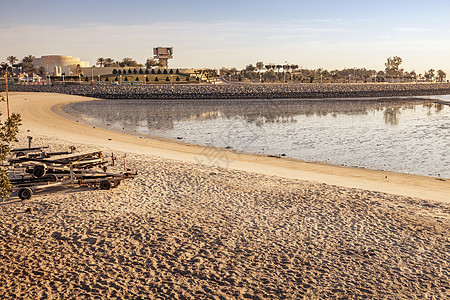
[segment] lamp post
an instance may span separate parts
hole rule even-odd
[[[8,77],[6,69],[5,71],[5,88],[7,103],[7,113],[9,119],[10,116],[9,102],[8,85]]]

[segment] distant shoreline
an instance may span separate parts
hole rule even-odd
[[[152,85],[120,86],[92,85],[63,85],[57,84],[50,86],[33,86],[15,85],[7,87],[10,91],[23,92],[34,92],[57,93],[105,99],[274,99],[291,98],[302,99],[325,98],[350,98],[373,97],[420,96],[450,94],[450,83],[415,83],[381,84],[366,83],[366,84],[251,84],[225,85]],[[5,85],[0,85],[0,92],[5,89]]]

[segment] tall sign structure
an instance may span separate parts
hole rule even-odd
[[[154,56],[155,59],[158,59],[159,63],[165,68],[169,67],[168,66],[168,59],[172,59],[173,57],[173,47],[155,47],[157,48],[153,48]]]

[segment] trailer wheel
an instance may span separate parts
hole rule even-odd
[[[105,190],[109,190],[111,187],[111,183],[107,180],[103,180],[105,181],[101,181],[99,184],[100,189]]]
[[[42,166],[36,166],[33,170],[33,176],[38,177],[36,178],[40,178],[44,176],[45,176],[46,172],[45,168]]]
[[[21,200],[25,200],[30,199],[33,193],[31,189],[27,187],[23,188],[21,188],[18,192],[18,196]]]

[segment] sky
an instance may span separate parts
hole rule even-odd
[[[450,1],[358,0],[278,0],[274,1],[260,0],[186,0],[156,1],[150,0],[106,1],[100,0],[56,1],[0,0],[0,63],[12,54],[20,59],[30,54],[39,57],[45,55],[69,55],[94,64],[99,57],[121,60],[125,57],[130,57],[142,63],[153,56],[152,49],[157,46],[174,47],[174,58],[169,61],[169,68],[206,68],[235,67],[239,69],[259,61],[278,64],[296,64],[304,68],[314,69],[321,68],[327,69],[362,68],[383,70],[388,57],[398,56],[403,59],[403,69],[421,74],[430,69],[442,69],[450,76]]]

